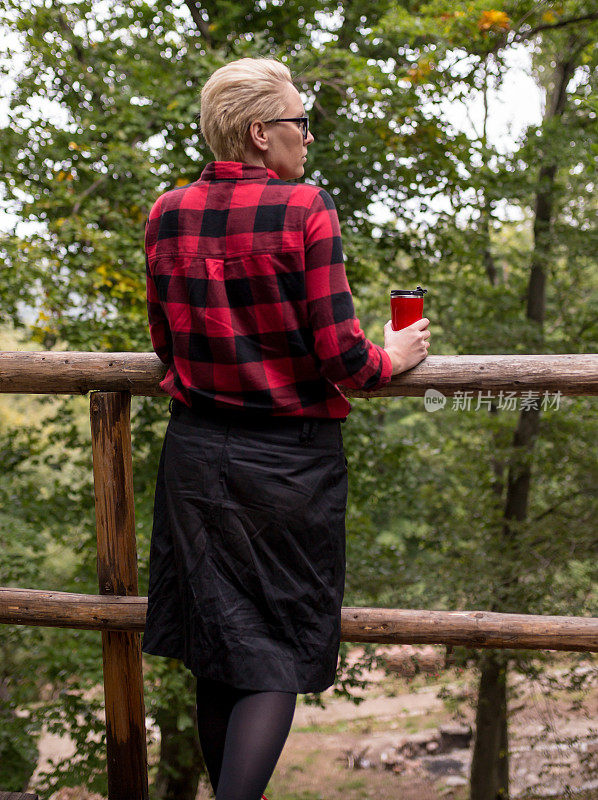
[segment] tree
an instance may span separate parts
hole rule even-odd
[[[563,126],[567,102],[576,92],[567,87],[578,66],[595,60],[595,30],[590,27],[596,16],[577,3],[554,11],[518,4],[505,4],[504,10],[486,10],[480,3],[477,20],[479,48],[461,45],[476,57],[466,78],[484,91],[484,122],[479,144],[482,183],[478,184],[479,267],[483,266],[491,287],[499,287],[499,275],[492,247],[491,224],[495,222],[492,212],[500,198],[500,181],[489,179],[488,167],[496,169],[503,188],[502,197],[511,201],[533,199],[533,237],[526,280],[527,326],[517,326],[526,352],[560,347],[557,336],[549,343],[543,336],[548,270],[558,276],[554,242],[554,226],[559,212],[556,187],[557,173],[577,170],[579,163],[570,159],[569,141],[577,138],[595,116],[593,111],[572,112]],[[539,600],[540,586],[531,587],[520,557],[534,526],[523,527],[527,520],[530,497],[534,446],[540,430],[540,403],[537,408],[522,408],[511,446],[498,457],[496,436],[491,440],[495,455],[489,475],[489,497],[482,516],[500,548],[500,561],[494,562],[490,575],[491,610],[523,611]],[[488,75],[494,73],[500,81],[501,62],[510,43],[535,38],[541,31],[544,37],[536,49],[539,62],[551,56],[554,60],[543,125],[529,137],[512,161],[524,158],[530,170],[537,171],[537,183],[526,192],[526,178],[518,184],[500,166],[500,160],[489,150],[486,132]],[[507,672],[509,653],[490,653],[482,655],[471,782],[471,800],[508,797]],[[445,36],[454,48],[460,34],[473,27],[472,5],[444,6]],[[446,238],[455,243],[453,216],[435,242],[438,253],[447,254]],[[430,54],[420,53],[417,74],[430,81]],[[579,218],[560,221],[569,234],[563,241],[575,240]],[[496,342],[507,353],[513,338],[504,325]],[[590,90],[589,75],[579,75],[581,97]],[[560,540],[566,561],[567,538],[560,536]],[[452,77],[450,65],[444,71],[444,79]],[[424,41],[423,52],[431,48],[429,38]],[[497,309],[504,314],[504,300],[498,302]],[[557,563],[551,565],[551,578],[558,569]],[[587,542],[586,558],[591,551],[592,541]],[[434,37],[434,50],[443,43]],[[499,290],[509,292],[502,279]],[[443,4],[433,4],[438,15]],[[404,20],[405,10],[394,10]],[[583,259],[587,270],[589,249]],[[487,314],[487,306],[481,304],[481,310]],[[465,259],[470,263],[471,249]],[[437,240],[444,236],[442,247]],[[488,535],[482,541],[488,546]]]
[[[320,49],[311,44],[311,31],[316,25],[316,11],[327,11],[323,3],[285,4],[260,12],[246,4],[220,9],[173,2],[157,10],[145,2],[104,9],[91,2],[56,4],[33,3],[26,7],[8,1],[3,6],[4,20],[21,39],[25,63],[11,94],[9,117],[0,149],[4,170],[6,199],[24,218],[40,223],[38,231],[22,236],[12,233],[2,238],[2,253],[8,281],[1,286],[5,319],[24,326],[21,303],[33,307],[38,316],[27,332],[32,342],[47,348],[150,350],[145,314],[144,277],[142,246],[143,224],[153,200],[161,191],[199,176],[198,162],[210,160],[193,120],[198,107],[198,89],[215,67],[238,55],[272,54],[296,56],[307,86],[324,76],[319,68]],[[136,517],[144,534],[139,537],[142,591],[147,582],[145,563],[158,444],[163,427],[165,401],[143,400],[134,406],[133,433],[135,460]],[[192,719],[192,700],[182,694],[162,691],[169,666],[155,663],[147,678],[158,690],[150,705],[163,724],[162,739],[177,756],[183,753],[192,730],[180,720]],[[372,259],[364,248],[371,225],[362,213],[369,201],[365,184],[355,188],[352,171],[346,176],[344,162],[338,172],[350,197],[339,205],[356,210],[349,220],[355,244],[354,281],[364,283],[365,265]],[[361,70],[359,92],[366,95],[366,61],[335,50],[330,54],[330,86],[353,61]],[[183,758],[182,763],[158,766],[163,797],[181,796],[178,772],[189,772]],[[53,102],[63,115],[61,121],[32,120],[27,105],[37,96]],[[93,537],[85,535],[85,582],[93,592]],[[72,408],[67,401],[58,411],[54,423],[74,431]],[[83,485],[80,491],[69,491],[73,508],[90,510],[90,496]],[[359,162],[365,135],[360,133],[360,142],[349,141],[352,164]],[[72,780],[85,776],[88,761],[70,765]],[[320,164],[332,146],[332,119],[320,158]],[[88,445],[84,435],[66,440],[72,449]],[[286,32],[277,42],[269,29]],[[347,119],[343,127],[353,134],[354,123]],[[178,714],[172,704],[173,696],[178,702]],[[163,97],[173,98],[164,106]]]
[[[434,324],[433,352],[577,352],[592,348],[592,319],[580,288],[591,280],[595,237],[590,220],[595,208],[584,170],[592,169],[595,144],[595,11],[578,0],[541,4],[513,0],[494,10],[483,1],[429,3],[377,1],[361,9],[350,3],[288,2],[281,4],[170,2],[157,7],[140,1],[107,8],[91,1],[22,5],[4,0],[2,22],[20,37],[25,62],[11,91],[9,119],[0,141],[6,201],[24,218],[38,223],[38,232],[3,236],[2,318],[20,325],[34,347],[149,351],[144,298],[143,224],[154,198],[165,189],[195,180],[211,156],[197,134],[198,92],[215,67],[242,55],[274,55],[287,61],[306,100],[317,139],[310,148],[309,178],[330,190],[341,216],[348,271],[363,324],[375,340],[388,313],[388,288],[399,283],[429,285],[426,308]],[[583,445],[593,433],[590,402],[568,399],[565,411],[523,416],[516,435],[511,416],[495,402],[488,413],[425,414],[418,399],[395,401],[356,402],[345,438],[351,469],[346,603],[493,608],[522,611],[585,613],[591,605],[592,537],[586,522],[592,482]],[[51,441],[39,440],[40,458],[50,466],[67,458],[73,469],[48,494],[69,520],[67,538],[59,513],[47,519],[29,492],[22,503],[34,536],[42,522],[53,548],[75,541],[79,557],[62,587],[95,591],[88,436],[75,398],[55,407]],[[505,82],[507,50],[525,41],[534,52],[539,76],[557,75],[549,60],[580,48],[562,74],[563,102],[560,119],[529,130],[511,155],[493,146],[487,132],[490,92]],[[194,750],[193,707],[183,673],[153,659],[147,677],[149,707],[170,750],[156,766],[162,798],[192,796],[202,765]],[[474,774],[496,775],[479,796],[493,796],[506,788],[505,664],[491,653],[480,659],[482,686]],[[165,414],[165,399],[134,399],[133,442],[141,592],[147,585],[147,555],[154,481]],[[7,439],[7,463],[20,465],[6,491],[34,484],[35,443]],[[480,134],[457,131],[444,114],[444,101],[471,103],[479,96],[486,107]],[[60,682],[70,666],[56,668],[50,637],[39,659]],[[56,116],[34,119],[29,108],[39,96],[53,102]],[[386,224],[372,218],[372,201],[381,202],[396,215]],[[357,677],[342,670],[337,689],[348,694]],[[72,766],[69,779],[81,780],[92,761]],[[483,712],[501,704],[500,727]],[[526,657],[507,653],[507,662],[525,669]],[[78,686],[97,680],[97,671],[84,670]],[[92,660],[93,638],[76,643]],[[521,222],[511,222],[504,209],[520,209]],[[27,325],[23,305],[34,308],[36,320]]]

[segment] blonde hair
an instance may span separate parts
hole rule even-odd
[[[212,74],[202,89],[200,104],[200,125],[201,131],[216,160],[243,161],[245,157],[247,131],[252,121],[259,119],[265,122],[283,116],[285,112],[284,88],[288,84],[293,85],[291,73],[285,65],[272,58],[243,58],[224,65]]]

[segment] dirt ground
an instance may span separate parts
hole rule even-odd
[[[373,685],[360,694],[364,699],[360,704],[334,697],[331,689],[321,695],[327,707],[323,708],[307,704],[304,697],[299,696],[290,735],[265,793],[269,800],[426,800],[467,800],[472,746],[460,746],[447,752],[435,752],[441,727],[451,726],[466,730],[474,723],[475,680],[468,670],[442,669],[443,648],[384,648],[394,656],[395,671],[378,670],[367,674]],[[546,679],[531,681],[515,674],[510,677],[510,767],[512,800],[550,797],[565,800],[598,800],[598,687],[595,676],[598,659],[582,667],[595,677],[590,688],[573,694],[557,688],[548,693]],[[57,753],[66,754],[69,739],[47,736],[41,742],[39,768]],[[64,789],[49,800],[102,800],[83,791]],[[558,655],[548,671],[555,678],[567,668],[566,656]],[[199,786],[197,800],[212,800],[213,792],[205,782]],[[363,650],[355,646],[350,657],[354,661]],[[413,676],[413,662],[419,664]]]
[[[403,743],[430,741],[441,726],[473,727],[475,690],[473,675],[466,671],[441,670],[443,648],[385,648],[404,657],[398,659],[399,674],[379,670],[367,674],[373,685],[360,695],[365,698],[359,705],[332,696],[331,689],[324,693],[325,709],[309,705],[299,698],[289,738],[265,793],[269,800],[398,800],[467,800],[468,778],[471,761],[471,747],[436,756],[406,758],[399,774],[388,768],[383,759]],[[509,681],[514,690],[510,718],[510,757],[511,795],[512,799],[548,797],[583,800],[598,800],[598,687],[584,695],[578,709],[575,704],[582,697],[558,693],[549,697],[544,682],[531,682],[514,674]],[[409,675],[414,653],[425,669],[414,677]],[[211,788],[203,784],[196,800],[212,800]],[[439,692],[463,698],[456,711],[454,702],[441,700]],[[352,652],[353,660],[363,652],[358,646]],[[559,660],[551,672],[564,669]]]

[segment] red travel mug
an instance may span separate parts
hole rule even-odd
[[[391,317],[393,330],[399,330],[408,326],[423,317],[423,295],[428,291],[418,285],[416,290],[391,290]]]

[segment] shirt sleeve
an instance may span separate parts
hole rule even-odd
[[[146,236],[146,251],[145,255],[147,307],[150,336],[154,350],[162,362],[169,366],[172,364],[173,358],[172,338],[169,324],[160,300],[155,278],[151,271],[147,250],[147,233]]]
[[[308,211],[305,224],[305,273],[307,308],[313,334],[316,354],[319,360],[321,373],[334,384],[341,383],[349,388],[372,390],[387,384],[392,377],[392,364],[389,356],[382,348],[367,339],[355,314],[352,296],[345,270],[339,221],[333,200],[327,192],[320,189]]]

